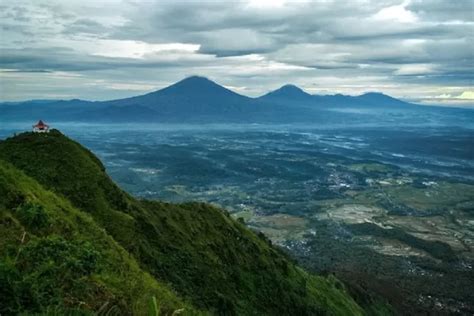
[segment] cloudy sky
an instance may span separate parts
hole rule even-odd
[[[203,1],[73,0],[0,1],[0,100],[44,99],[49,98],[104,100],[140,94],[162,88],[189,75],[203,75],[243,95],[258,96],[287,83],[293,83],[314,94],[360,94],[367,91],[380,91],[400,98],[423,103],[474,104],[474,0],[357,0],[337,1],[326,0],[310,1],[260,0],[244,1]]]

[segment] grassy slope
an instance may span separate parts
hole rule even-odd
[[[221,314],[285,314],[312,315],[321,313],[354,315],[361,314],[362,310],[349,296],[340,282],[333,278],[326,278],[309,275],[289,261],[281,252],[270,246],[265,238],[259,237],[221,211],[208,205],[193,203],[181,205],[136,200],[122,191],[109,179],[101,162],[91,152],[56,131],[43,135],[27,133],[0,142],[0,158],[10,162],[50,190],[70,200],[75,207],[90,214],[101,226],[139,262],[141,266],[159,280],[167,281],[180,294],[188,299],[197,307]]]
[[[188,314],[195,314],[190,306],[184,303],[166,286],[157,282],[152,276],[140,269],[137,262],[87,214],[73,207],[70,202],[45,189],[35,181],[7,163],[0,160],[0,241],[0,314],[5,315],[23,312],[47,312],[53,308],[59,313],[64,312],[69,308],[76,308],[122,314],[130,313],[145,314],[154,295],[160,303],[163,313],[169,313],[184,307]]]

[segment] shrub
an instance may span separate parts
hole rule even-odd
[[[83,298],[94,293],[96,285],[88,277],[98,269],[99,254],[89,242],[69,241],[57,236],[51,236],[33,240],[20,249],[16,262],[5,260],[0,266],[0,279],[3,289],[1,293],[3,297],[7,297],[7,302],[2,304],[0,314],[15,314],[22,311],[41,311],[48,306],[61,308],[65,307],[64,297],[73,298],[78,301],[70,301],[66,303],[73,306]],[[5,293],[15,298],[9,300]]]
[[[55,277],[80,277],[90,275],[96,270],[99,253],[95,250],[89,242],[69,241],[59,236],[52,236],[29,242],[22,250],[18,259],[18,264],[24,269],[29,269],[42,270],[41,267],[54,270]]]
[[[49,220],[48,216],[42,205],[34,204],[36,203],[27,202],[22,204],[15,210],[18,218],[22,224],[30,228],[36,229],[45,227],[48,224]]]

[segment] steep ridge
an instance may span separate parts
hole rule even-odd
[[[141,269],[135,259],[94,221],[92,217],[76,208],[67,200],[45,189],[41,185],[7,162],[0,159],[0,315],[16,315],[22,313],[70,314],[79,315],[86,311],[100,311],[104,314],[146,314],[153,296],[159,301],[162,313],[169,314],[184,308],[187,315],[196,315],[200,314],[189,304],[180,299],[167,285],[160,283],[149,274]]]
[[[344,285],[332,276],[324,277],[310,275],[298,267],[283,253],[272,245],[263,235],[258,236],[233,219],[224,211],[203,203],[191,203],[178,205],[153,201],[136,200],[118,188],[108,177],[102,164],[90,151],[58,132],[54,130],[47,134],[24,133],[0,142],[0,159],[8,162],[3,164],[1,178],[10,177],[2,183],[0,194],[9,198],[1,206],[3,225],[21,225],[21,220],[16,210],[37,201],[47,214],[64,219],[48,223],[51,232],[39,234],[47,238],[60,238],[50,236],[53,232],[72,244],[86,239],[92,243],[102,243],[96,235],[100,233],[117,247],[123,247],[128,253],[122,254],[131,262],[138,261],[137,272],[143,279],[149,272],[153,277],[146,293],[135,299],[122,300],[121,308],[131,310],[140,302],[153,295],[153,288],[160,288],[163,295],[154,294],[158,300],[163,299],[163,313],[183,306],[188,313],[193,314],[198,309],[221,315],[315,315],[319,314],[338,315],[359,315],[364,313],[346,291]],[[66,306],[96,311],[108,301],[97,294],[95,305],[80,304],[81,300],[68,292],[62,292],[56,295],[54,302],[47,302],[34,308],[42,310],[51,306]],[[7,248],[22,252],[30,245],[30,241],[18,243],[17,238],[2,237],[0,252],[3,263],[11,254]],[[121,275],[114,282],[135,279],[135,274],[129,274],[129,268],[115,268],[115,272]],[[167,285],[195,307],[190,307],[167,289]],[[38,197],[46,194],[53,197],[58,203],[44,201]],[[21,235],[22,227],[18,226],[13,236]],[[66,209],[75,213],[69,218],[64,213]],[[44,251],[42,243],[35,246],[38,251]],[[27,233],[32,234],[38,228],[34,225]],[[33,186],[38,193],[26,193]],[[76,227],[75,222],[84,222],[83,227]],[[108,254],[112,253],[104,245],[102,250]],[[23,186],[9,178],[18,178]],[[16,198],[14,192],[18,192],[24,198]],[[38,273],[33,265],[30,273]],[[98,230],[95,234],[85,229]],[[93,272],[89,277],[96,278]]]

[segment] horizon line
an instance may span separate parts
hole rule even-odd
[[[0,100],[0,104],[9,104],[32,102],[46,102],[50,101],[59,102],[63,101],[66,102],[74,101],[93,102],[107,102],[131,98],[138,97],[158,92],[190,79],[197,78],[209,81],[214,84],[222,88],[230,91],[240,96],[251,99],[256,100],[285,87],[294,87],[300,90],[309,96],[315,96],[328,97],[333,96],[356,97],[360,97],[369,94],[377,94],[392,98],[412,105],[442,107],[455,108],[470,109],[474,109],[474,103],[420,103],[420,100],[414,100],[395,97],[380,91],[366,91],[359,94],[345,94],[341,93],[325,94],[313,94],[308,92],[303,88],[295,84],[289,83],[285,83],[274,89],[268,91],[263,94],[254,97],[246,95],[234,90],[230,87],[220,84],[213,79],[200,75],[190,75],[179,80],[164,87],[152,90],[147,92],[145,91],[140,94],[130,96],[121,98],[117,98],[98,100],[83,99],[79,97],[63,98],[48,98],[44,99],[38,98],[19,100]]]

